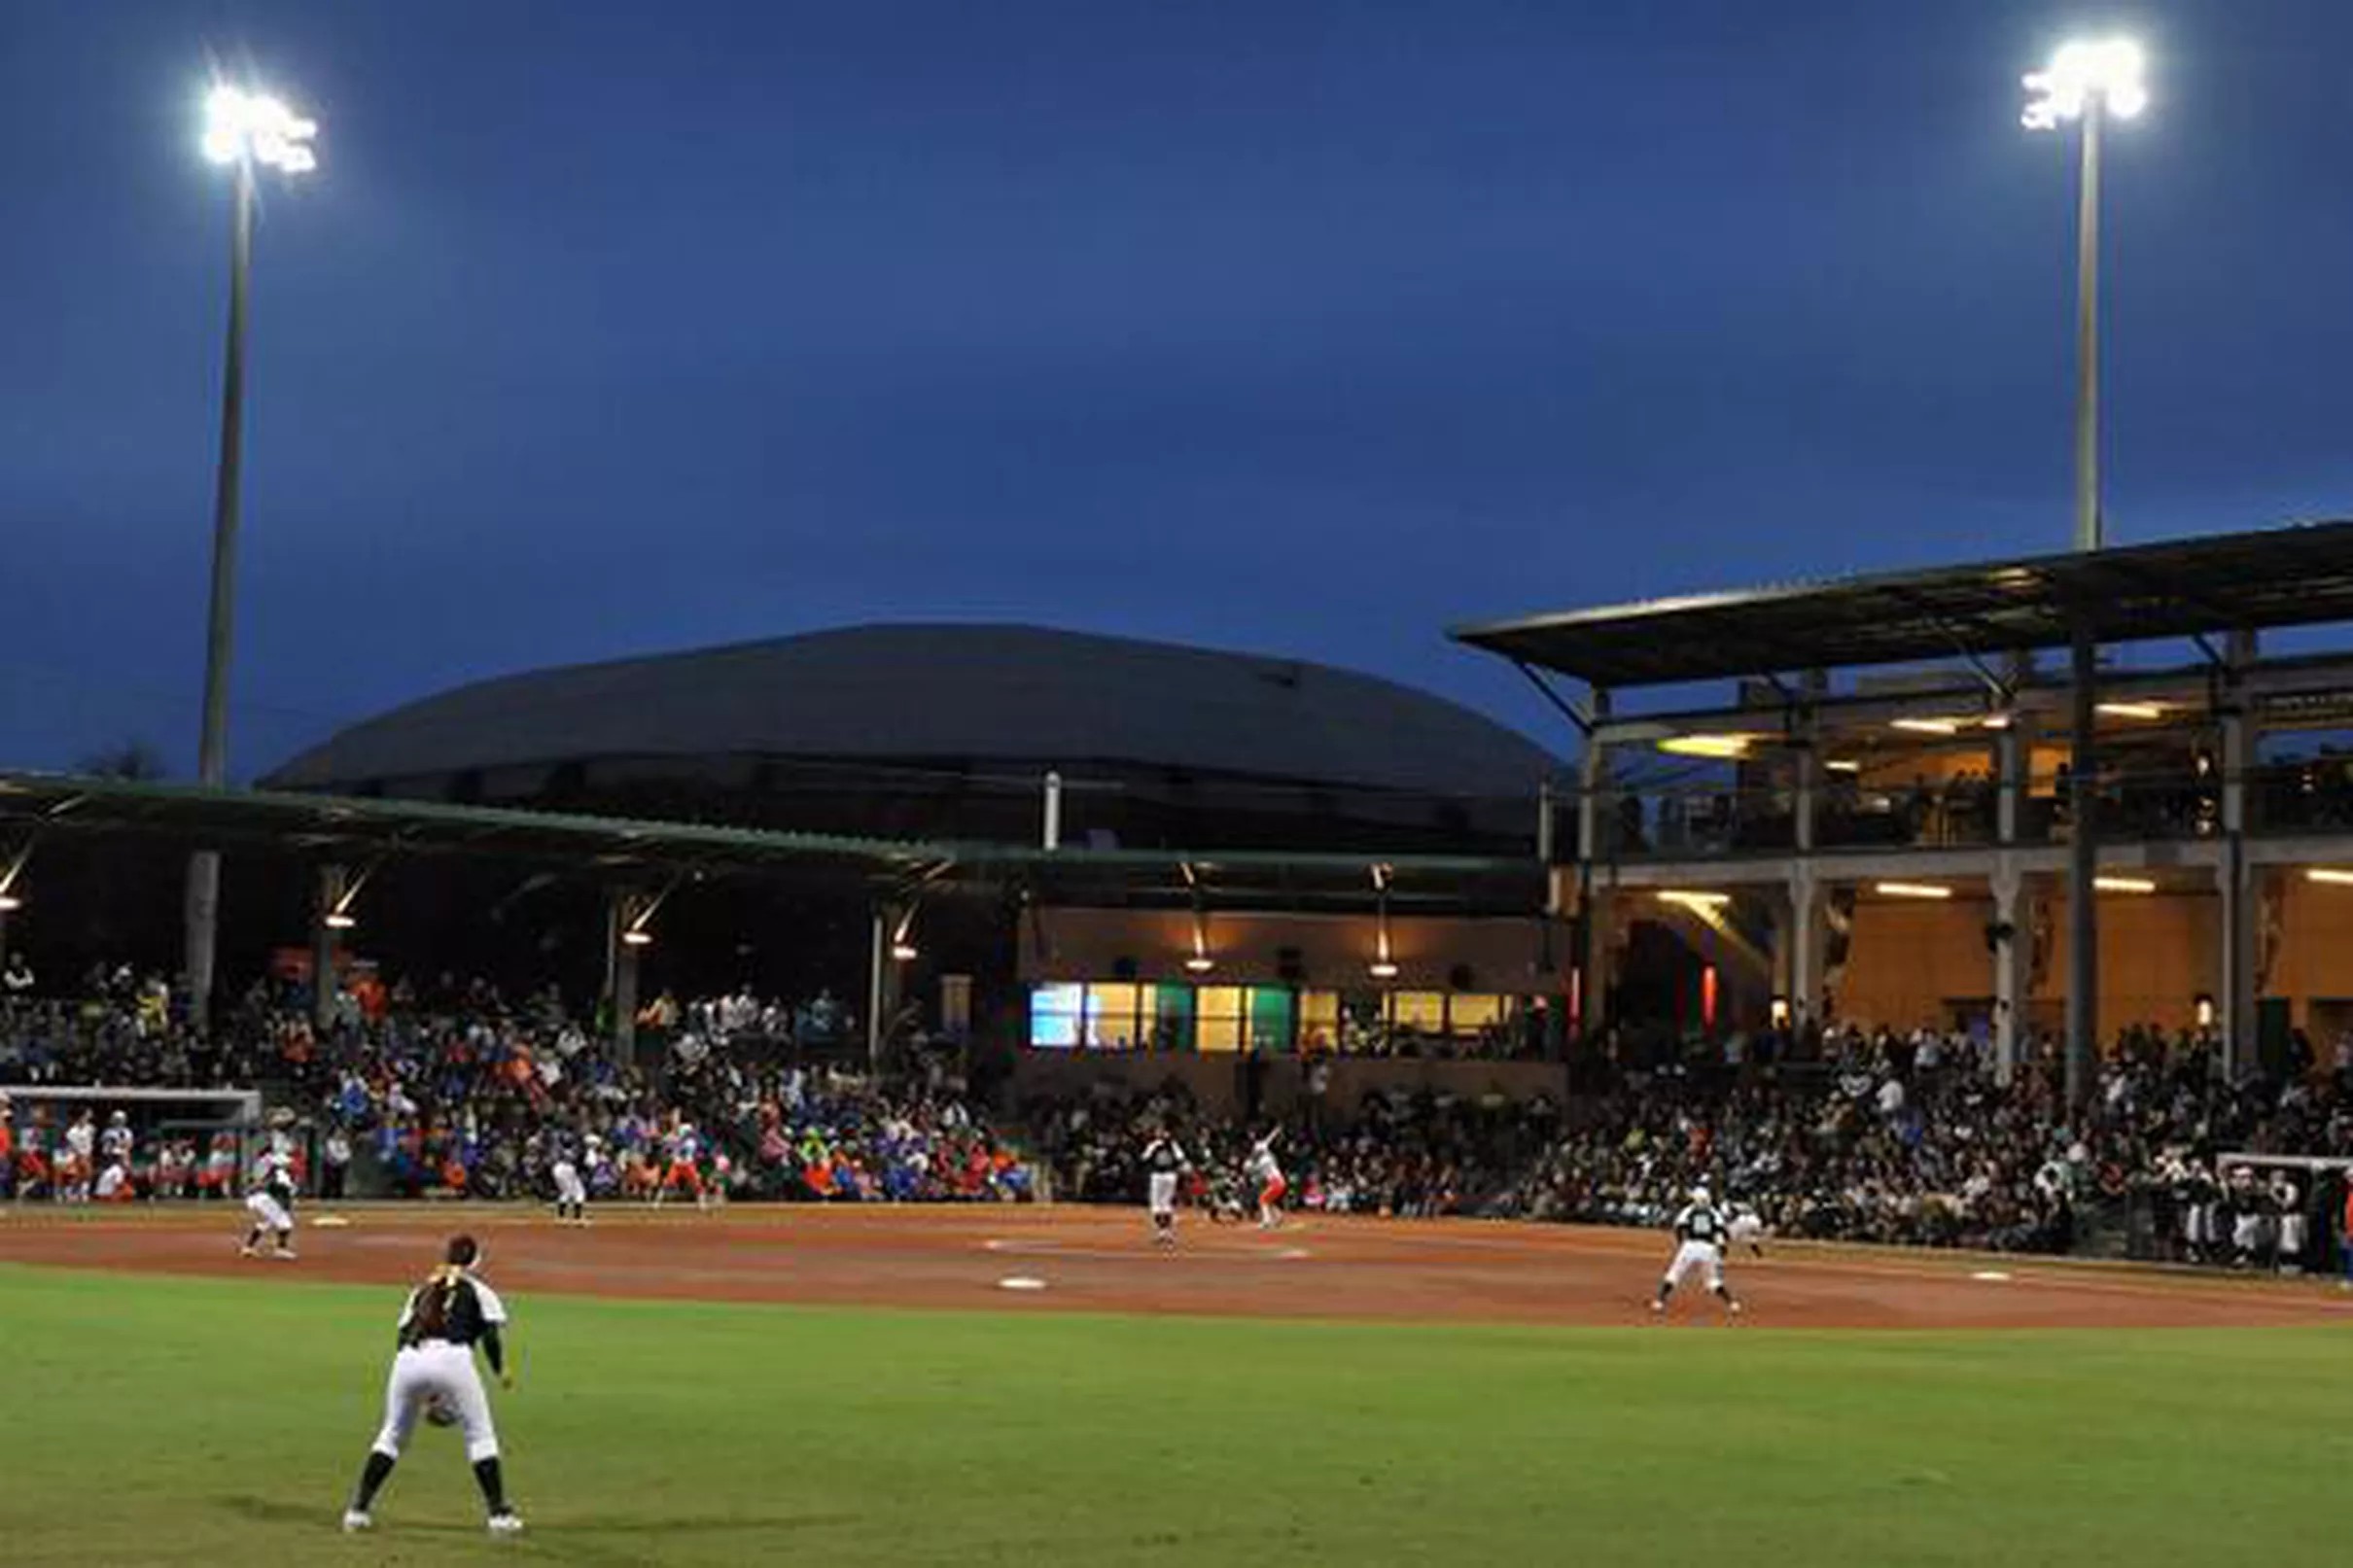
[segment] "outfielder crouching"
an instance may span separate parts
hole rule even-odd
[[[1722,1248],[1728,1225],[1703,1185],[1691,1190],[1689,1202],[1675,1215],[1674,1230],[1679,1245],[1651,1304],[1653,1313],[1664,1313],[1669,1295],[1694,1268],[1703,1272],[1708,1290],[1722,1300],[1731,1313],[1738,1314],[1743,1308],[1723,1278]]]
[[[419,1416],[462,1427],[467,1452],[487,1509],[487,1527],[494,1535],[520,1532],[523,1523],[505,1496],[499,1446],[487,1397],[473,1356],[476,1343],[505,1387],[511,1388],[501,1333],[508,1314],[498,1295],[471,1272],[480,1261],[480,1249],[472,1237],[460,1235],[447,1242],[444,1264],[410,1295],[399,1321],[399,1345],[387,1382],[385,1415],[341,1523],[347,1533],[372,1527],[371,1503],[397,1463]]]

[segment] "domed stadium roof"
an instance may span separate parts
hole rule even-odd
[[[857,627],[693,651],[524,673],[458,687],[352,726],[291,761],[264,782],[274,788],[342,788],[475,770],[622,758],[755,755],[893,762],[1004,760],[1132,765],[1372,789],[1497,798],[1530,794],[1557,759],[1515,731],[1446,700],[1383,679],[1313,663],[1023,626],[911,624]]]

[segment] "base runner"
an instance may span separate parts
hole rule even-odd
[[[474,1272],[481,1262],[481,1249],[471,1236],[460,1235],[447,1241],[443,1264],[410,1294],[398,1322],[399,1345],[387,1382],[384,1417],[341,1522],[346,1533],[371,1529],[373,1501],[396,1465],[420,1415],[438,1425],[458,1424],[487,1513],[486,1526],[493,1535],[518,1533],[524,1525],[505,1495],[500,1449],[489,1404],[474,1359],[476,1344],[505,1388],[514,1386],[506,1363],[502,1331],[509,1318],[502,1300]]]
[[[1679,1245],[1650,1306],[1653,1313],[1664,1313],[1669,1296],[1686,1275],[1696,1269],[1703,1272],[1707,1289],[1725,1303],[1730,1313],[1738,1314],[1743,1308],[1723,1279],[1722,1249],[1728,1227],[1722,1212],[1714,1206],[1709,1190],[1703,1185],[1692,1188],[1687,1204],[1675,1215],[1673,1227]]]

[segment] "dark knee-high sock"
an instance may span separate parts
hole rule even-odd
[[[352,1500],[352,1508],[364,1514],[369,1511],[374,1497],[395,1467],[396,1458],[372,1449],[368,1456]]]
[[[489,1512],[495,1516],[509,1511],[504,1490],[501,1463],[499,1457],[493,1456],[474,1462],[473,1469]]]

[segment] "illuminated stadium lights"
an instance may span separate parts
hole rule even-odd
[[[1895,881],[1875,883],[1874,891],[1881,896],[1920,899],[1950,899],[1953,895],[1953,889],[1949,886]]]
[[[1935,717],[1901,717],[1891,721],[1892,728],[1913,733],[1942,736],[1957,735],[1963,721],[1956,718]]]
[[[358,923],[355,917],[339,909],[326,914],[323,918],[323,924],[329,928],[338,930],[347,930],[355,928]]]
[[[2099,714],[2108,716],[2143,720],[2156,720],[2161,718],[2167,711],[2165,705],[2153,702],[2109,701],[2097,703],[2094,710]]]
[[[1858,774],[1863,770],[1860,760],[1842,758],[1835,758],[1825,761],[1824,766],[1828,771],[1845,774]]]
[[[1718,733],[1668,737],[1657,742],[1657,749],[1664,753],[1713,759],[1738,759],[1746,756],[1754,743],[1762,737],[1744,733]]]
[[[899,964],[912,963],[920,955],[911,930],[921,904],[910,902],[894,926],[889,949],[892,959]]]
[[[2007,712],[1995,712],[1987,714],[1980,720],[1981,727],[1988,730],[2001,731],[2010,729],[2015,722],[2014,715]]]
[[[311,143],[319,128],[316,121],[294,114],[281,100],[265,94],[248,93],[224,85],[215,87],[205,100],[205,125],[200,144],[205,157],[221,165],[245,160],[269,166],[289,175],[311,172],[318,164]]]
[[[2099,891],[2140,894],[2156,893],[2159,885],[2154,879],[2115,875],[2101,875],[2094,878],[2094,888]]]
[[[1197,953],[1183,959],[1183,967],[1190,973],[1198,975],[1212,972],[1215,966],[1214,959],[1205,954]]]
[[[2353,886],[2353,870],[2325,867],[2313,867],[2306,870],[2306,879],[2312,883],[2337,886]]]
[[[2073,40],[2057,50],[2045,69],[2024,75],[2022,85],[2031,95],[2020,117],[2026,129],[2054,129],[2098,109],[2125,121],[2134,118],[2147,107],[2144,53],[2138,43],[2125,37],[2096,41]]]
[[[0,914],[10,913],[19,910],[23,907],[21,898],[14,894],[0,893]]]
[[[1381,982],[1394,980],[1401,971],[1393,958],[1388,902],[1390,887],[1394,877],[1394,867],[1387,863],[1377,863],[1370,868],[1377,898],[1376,923],[1376,953],[1368,967],[1370,977]]]
[[[650,932],[642,928],[633,926],[621,932],[619,940],[626,946],[639,948],[650,946],[653,939]]]
[[[1703,914],[1718,911],[1728,906],[1732,900],[1731,895],[1723,892],[1683,889],[1662,889],[1655,894],[1658,901]]]
[[[217,788],[227,784],[229,678],[235,601],[235,545],[241,512],[246,339],[258,164],[293,177],[316,169],[316,121],[295,114],[280,99],[217,83],[205,100],[200,146],[205,158],[233,170],[229,294],[219,461],[216,470],[209,607],[197,774],[199,784]],[[185,903],[183,968],[192,1021],[201,1029],[210,1013],[217,950],[221,862],[219,852],[208,848],[191,854]]]

